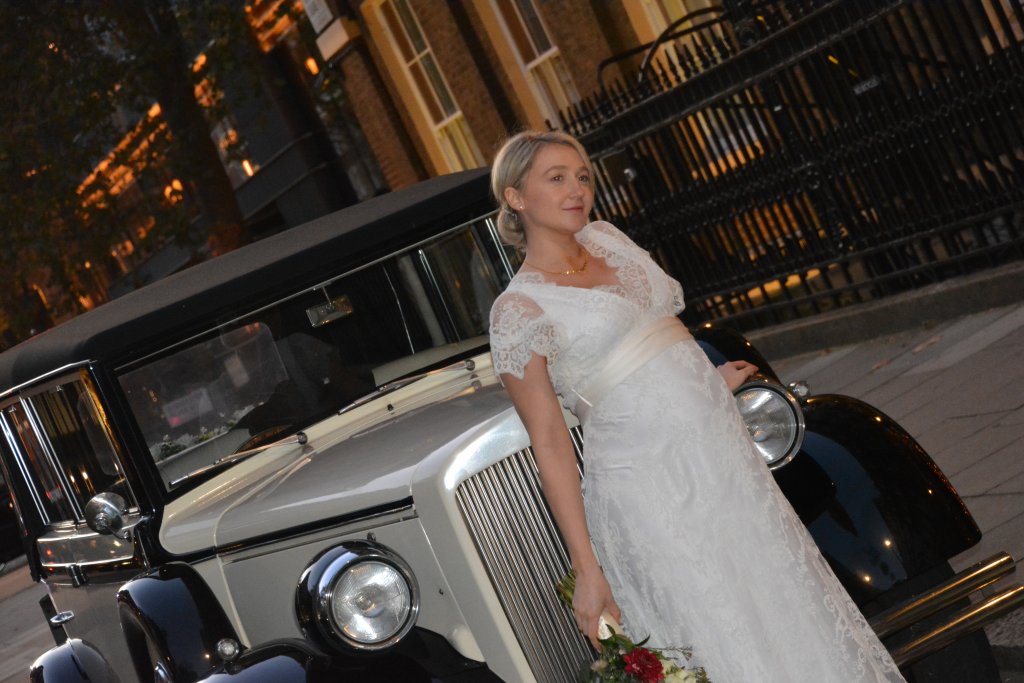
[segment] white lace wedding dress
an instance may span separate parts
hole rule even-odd
[[[695,664],[705,667],[713,683],[847,683],[903,680],[892,660],[827,565],[752,444],[725,383],[693,340],[676,343],[621,382],[591,409],[584,424],[585,504],[588,524],[597,554],[621,611],[624,629],[634,640],[650,636],[650,646],[692,646]],[[608,223],[592,222],[576,238],[591,253],[615,267],[619,284],[586,289],[552,284],[536,273],[518,273],[492,308],[490,334],[495,371],[520,376],[533,351],[547,358],[551,382],[569,409],[576,407],[574,390],[601,371],[604,360],[626,333],[655,319],[678,314],[683,309],[682,289],[627,237]]]

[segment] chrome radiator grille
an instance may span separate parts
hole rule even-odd
[[[593,657],[587,642],[578,631],[570,611],[562,605],[555,591],[555,585],[569,569],[569,560],[562,540],[542,496],[532,451],[528,449],[515,453],[463,482],[456,491],[457,502],[502,605],[537,680],[546,683],[564,683],[575,680],[582,665]],[[582,437],[578,427],[571,431],[578,462],[581,463]]]

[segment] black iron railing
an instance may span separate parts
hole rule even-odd
[[[906,290],[1024,257],[1024,8],[1018,0],[845,0],[811,2],[734,0],[718,12],[674,26],[643,70],[627,82],[614,82],[563,116],[562,127],[580,137],[595,159],[598,177],[597,214],[625,228],[683,282],[692,320],[726,317],[743,328],[764,325]]]

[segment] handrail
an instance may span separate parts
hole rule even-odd
[[[662,41],[671,38],[676,38],[703,27],[720,22],[725,19],[725,9],[716,6],[696,10],[671,23],[653,42],[645,43],[602,60],[598,65],[597,72],[597,80],[602,91],[607,89],[603,76],[605,68],[612,64],[652,49]],[[698,26],[685,29],[677,34],[666,36],[665,34],[684,21],[717,11],[720,15],[712,21],[703,23]],[[642,64],[647,65],[648,58],[646,55]],[[641,81],[642,79],[644,66],[641,66]]]
[[[657,49],[662,43],[670,38],[674,39],[697,31],[707,26],[720,23],[726,18],[724,8],[717,6],[713,6],[689,13],[669,24],[650,46],[639,68],[638,84],[643,83]],[[671,33],[676,26],[704,14],[716,12],[720,15],[711,20],[685,29],[677,33]]]

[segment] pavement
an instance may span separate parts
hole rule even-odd
[[[955,486],[984,533],[979,544],[951,561],[957,571],[1004,549],[1017,559],[1024,559],[1024,264],[1015,264],[993,272],[847,310],[751,333],[747,336],[765,353],[782,381],[807,380],[813,393],[841,393],[865,400],[895,419],[920,442]],[[1024,683],[1024,609],[1014,612],[985,628],[1007,682]],[[1023,582],[1024,577],[1015,575],[986,591],[990,594],[1010,581]],[[987,306],[997,300],[1002,306]]]
[[[42,616],[37,602],[46,594],[45,585],[33,583],[26,566],[25,556],[7,562],[0,574],[0,602],[3,617],[0,621],[0,673],[0,683],[26,683],[29,668],[36,657],[55,643]]]

